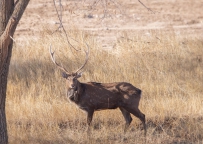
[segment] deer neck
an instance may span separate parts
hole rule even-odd
[[[77,92],[79,92],[81,89],[81,84],[78,80],[77,85],[74,91]]]
[[[77,85],[75,89],[69,89],[68,92],[68,96],[70,100],[76,103],[78,103],[81,97],[83,92],[83,88],[81,83],[80,83],[78,80]]]

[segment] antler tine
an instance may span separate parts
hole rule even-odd
[[[86,58],[84,64],[78,69],[77,69],[75,73],[77,73],[82,69],[83,69],[87,62],[89,57],[89,47],[87,43],[86,44],[86,45],[88,49],[88,51],[86,51],[84,50],[86,54]]]
[[[55,64],[62,70],[68,74],[70,73],[65,69],[65,68],[61,66],[55,61],[54,52],[52,52],[51,48],[51,44],[49,49],[51,57],[51,58],[54,64]]]

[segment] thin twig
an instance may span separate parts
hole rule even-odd
[[[12,42],[16,42],[14,38],[10,35],[10,38],[14,41]]]
[[[61,3],[61,0],[59,0],[60,11],[60,15],[61,23],[62,21],[62,13],[63,7]],[[61,24],[60,22],[60,27],[62,27],[62,23]]]
[[[90,6],[90,10],[92,10],[94,6],[95,7],[96,7],[100,1],[101,0],[98,0],[94,1],[94,3]]]
[[[122,5],[117,2],[113,0],[109,0],[118,8],[116,9],[120,9],[119,10],[122,15],[123,11],[120,7],[122,7],[120,6]]]
[[[57,30],[61,28],[62,28],[64,32],[68,43],[74,50],[79,51],[79,50],[74,47],[70,42],[68,38],[67,32],[66,31],[63,25],[62,20],[62,13],[61,11],[61,15],[60,16],[58,10],[56,6],[55,0],[53,0],[54,6],[57,13],[58,18],[60,22],[60,25]],[[61,6],[62,4],[61,5],[61,0],[59,0],[60,4],[60,10],[62,11]],[[72,38],[71,39],[79,43],[78,41]]]
[[[155,12],[151,10],[151,9],[147,7],[139,0],[138,1],[149,11],[150,11],[155,14]]]

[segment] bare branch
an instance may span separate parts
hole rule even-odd
[[[149,11],[150,11],[155,14],[155,12],[151,10],[151,9],[147,7],[139,0],[138,1]]]
[[[122,9],[120,8],[121,6],[121,4],[120,4],[114,0],[110,0],[117,8],[118,10],[119,8],[120,13],[123,13]]]
[[[12,42],[16,42],[14,38],[10,35],[9,34],[10,38],[14,41]]]
[[[4,32],[3,33],[0,38],[0,56],[1,54],[0,61],[0,71],[1,73],[4,62],[6,59],[8,55],[8,48],[11,41],[11,38],[10,38],[13,34],[13,30],[17,21],[16,18],[12,17],[9,20]]]
[[[100,0],[98,0],[94,1],[94,2],[90,7],[91,11],[92,10],[94,6],[95,8],[98,4]]]
[[[61,14],[60,16],[58,10],[56,6],[55,0],[53,0],[54,6],[57,13],[58,18],[60,22],[60,25],[56,31],[60,28],[62,28],[64,32],[68,43],[71,47],[77,51],[79,50],[75,48],[70,42],[68,38],[67,32],[66,31],[63,25],[62,18],[62,10],[61,6],[62,8],[61,0],[59,1],[60,3],[60,10]],[[72,38],[71,39],[73,40],[77,42],[78,42],[78,41]]]
[[[127,16],[124,12],[124,10],[122,10],[122,5],[118,2],[115,0],[96,0],[92,3],[93,4],[89,6],[90,8],[90,10],[92,10],[96,8],[93,8],[97,6],[100,1],[103,8],[103,14],[104,14],[102,18],[100,19],[103,19],[108,16],[112,17],[110,13],[110,10],[108,8],[108,2],[109,2],[116,6],[116,7],[120,12],[120,13],[125,15]],[[141,4],[143,5],[141,6],[143,6],[149,11],[150,11],[155,14],[156,13],[149,8],[140,0],[137,1]]]

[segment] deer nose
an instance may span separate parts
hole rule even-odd
[[[70,87],[75,88],[75,85],[73,84],[70,85],[72,86]]]

